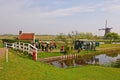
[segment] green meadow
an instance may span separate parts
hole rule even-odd
[[[43,63],[36,61],[34,61],[30,59],[22,57],[19,56],[14,53],[9,52],[9,61],[7,64],[5,61],[5,56],[3,56],[2,60],[0,62],[0,68],[1,66],[0,73],[0,80],[120,80],[120,76],[119,75],[120,73],[120,69],[118,68],[111,68],[98,66],[92,65],[85,66],[81,66],[73,68],[69,68],[65,69],[59,68]]]
[[[95,65],[80,66],[76,67],[64,68],[58,68],[54,66],[46,64],[47,63],[38,62],[40,61],[35,61],[31,60],[31,57],[22,55],[19,55],[19,53],[12,50],[9,50],[9,62],[6,63],[5,58],[5,54],[0,60],[0,80],[120,80],[120,69],[118,68],[106,67]],[[38,57],[42,58],[52,56],[58,56],[62,54],[56,53],[50,53],[42,52],[44,53],[39,53]],[[102,45],[101,47],[103,48],[104,46],[108,46],[110,47],[114,45]],[[84,54],[86,52],[84,52],[80,54]],[[88,54],[93,52],[87,52]]]

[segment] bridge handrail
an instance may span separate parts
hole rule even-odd
[[[34,52],[36,53],[36,59],[37,61],[37,48],[31,44],[27,43],[20,42],[10,43],[4,42],[4,46],[8,48],[11,48],[21,50],[24,52],[24,51],[29,52],[27,53],[33,55],[33,51]]]

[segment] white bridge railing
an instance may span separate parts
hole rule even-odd
[[[36,61],[37,59],[37,48],[34,46],[28,43],[19,42],[11,43],[4,42],[4,46],[8,48],[12,48],[18,50],[20,50],[24,52],[28,52],[28,54],[31,54]]]

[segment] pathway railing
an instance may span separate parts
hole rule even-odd
[[[4,42],[4,46],[8,48],[12,48],[18,50],[20,50],[24,52],[28,52],[28,54],[31,54],[36,61],[37,59],[37,48],[34,46],[28,43],[19,42],[11,43]]]

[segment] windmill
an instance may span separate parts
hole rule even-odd
[[[107,27],[107,19],[105,22],[105,28],[98,29],[101,30],[105,30],[104,38],[106,38],[106,34],[110,32],[112,28],[111,26],[111,28]]]

